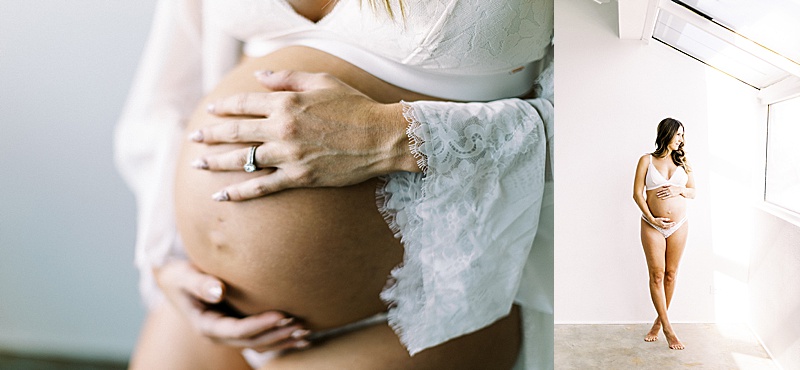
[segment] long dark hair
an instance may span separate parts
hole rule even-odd
[[[672,118],[665,118],[658,124],[657,131],[657,136],[655,141],[656,149],[652,154],[654,156],[659,158],[664,156],[667,150],[668,145],[680,128],[684,128],[684,134],[685,132],[685,128],[681,122]],[[692,171],[689,166],[683,149],[685,141],[685,138],[679,146],[678,150],[672,151],[671,156],[673,163],[684,168],[688,172]]]

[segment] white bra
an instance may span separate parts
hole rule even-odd
[[[329,14],[315,23],[298,14],[285,0],[204,0],[204,22],[245,43],[244,53],[255,58],[290,45],[301,45],[316,48],[345,60],[390,83],[416,92],[453,100],[482,101],[522,95],[531,89],[541,67],[535,62],[543,57],[552,37],[553,13],[553,0],[514,0],[496,1],[474,0],[403,0],[405,17],[395,13],[394,20],[381,8],[374,12],[366,0],[339,0]],[[398,0],[392,0],[393,10],[399,10]]]
[[[688,182],[688,175],[683,167],[684,166],[679,166],[667,180],[655,167],[652,163],[652,155],[650,155],[650,164],[649,164],[645,179],[646,190],[651,190],[667,185],[685,186]]]

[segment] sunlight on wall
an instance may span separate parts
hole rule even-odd
[[[710,188],[705,193],[710,198],[712,251],[714,255],[714,276],[712,292],[714,300],[716,322],[746,322],[749,315],[748,274],[750,262],[750,249],[754,241],[753,219],[750,210],[757,199],[752,180],[758,161],[763,161],[763,147],[757,134],[759,125],[766,125],[766,108],[758,103],[756,90],[709,67],[706,75],[708,114],[710,173]]]

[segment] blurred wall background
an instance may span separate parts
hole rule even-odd
[[[133,197],[117,174],[112,161],[112,134],[147,36],[155,1],[89,0],[58,1],[54,0],[19,1],[0,0],[0,211],[0,350],[25,353],[126,360],[133,346],[144,314],[136,289],[137,274],[132,264],[135,228],[135,210]]]

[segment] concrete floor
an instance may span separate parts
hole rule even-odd
[[[649,343],[643,339],[651,324],[603,325],[555,325],[555,369],[561,370],[578,369],[622,370],[635,369],[656,369],[660,370],[679,369],[769,370],[779,368],[773,362],[747,326],[742,324],[672,324],[686,348],[680,351],[669,349],[662,332],[658,341]]]

